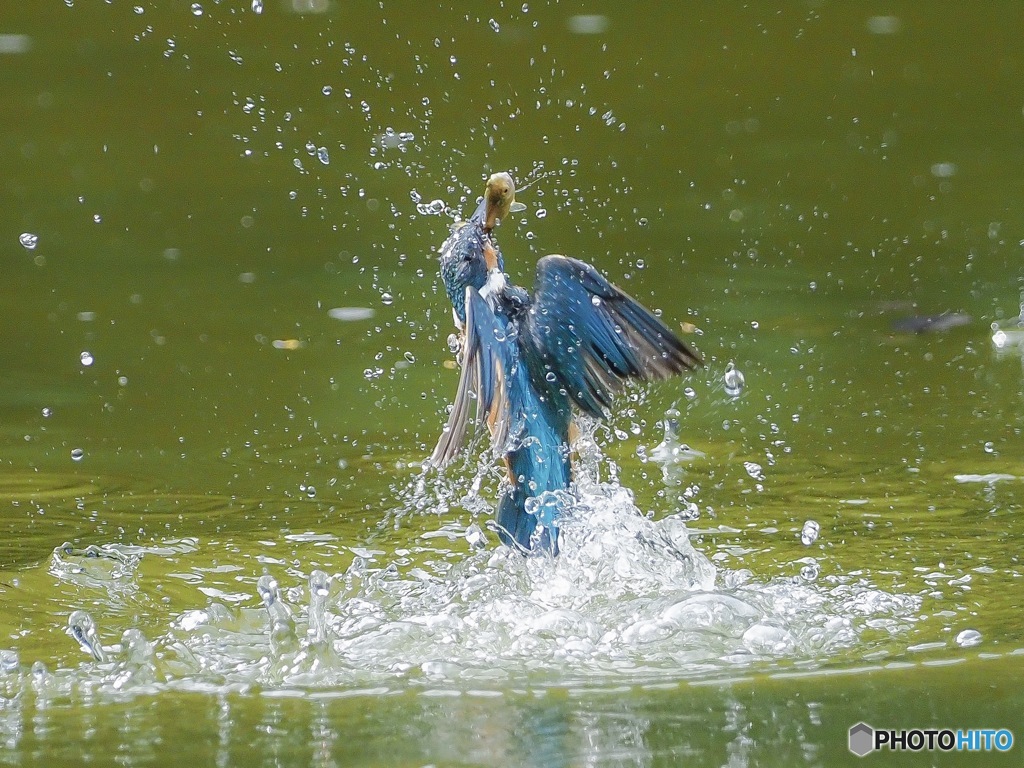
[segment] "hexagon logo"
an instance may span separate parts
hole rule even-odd
[[[850,752],[859,757],[863,757],[873,751],[873,735],[874,731],[873,727],[863,722],[859,722],[849,729],[848,738],[848,747]]]

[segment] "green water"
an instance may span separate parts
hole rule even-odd
[[[0,8],[0,79],[8,116],[0,130],[0,253],[8,286],[0,330],[0,647],[18,651],[19,666],[0,675],[0,763],[367,765],[828,765],[857,760],[845,749],[848,726],[1009,728],[1022,739],[1022,521],[1024,381],[1021,346],[995,347],[990,326],[1018,316],[1024,287],[1020,11],[1018,4],[704,3],[641,10],[625,4],[382,4],[243,2],[66,1]],[[609,658],[628,658],[629,670],[509,655],[494,679],[406,666],[411,650],[341,675],[292,679],[273,666],[256,579],[270,572],[297,611],[311,570],[333,575],[332,611],[376,594],[351,572],[360,559],[454,588],[466,572],[502,569],[474,556],[460,533],[494,501],[490,477],[474,502],[471,465],[413,490],[457,383],[445,341],[452,324],[433,256],[452,218],[416,209],[435,200],[466,212],[491,169],[513,171],[527,209],[498,231],[510,275],[529,286],[535,259],[556,251],[586,259],[667,319],[696,325],[705,370],[624,399],[599,440],[609,472],[656,521],[678,512],[680,487],[693,487],[695,546],[719,568],[717,587],[736,574],[778,597],[768,623],[799,636],[833,626],[849,606],[854,634],[843,642],[673,665],[621,639]],[[121,667],[93,662],[65,632],[70,612],[89,610],[107,646],[135,627],[155,646],[152,677],[114,686]],[[214,604],[228,606],[223,646],[249,660],[230,671],[180,650],[198,638],[179,618]],[[651,455],[671,406],[682,412],[680,440],[703,453],[683,468],[683,486],[667,485]],[[946,312],[969,314],[971,323],[939,333],[897,333],[901,319]],[[792,621],[779,605],[828,594],[822,614]],[[747,379],[738,399],[723,392],[722,375],[731,360]],[[820,538],[805,547],[798,536],[806,520],[820,524]],[[53,555],[64,541],[105,556]],[[371,309],[339,321],[333,308]]]

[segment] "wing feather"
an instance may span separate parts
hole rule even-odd
[[[605,279],[589,264],[569,257],[553,255],[542,258],[538,264],[533,300],[521,332],[521,339],[528,352],[526,358],[535,381],[544,381],[562,388],[585,413],[601,418],[610,406],[612,396],[629,379],[649,380],[666,378],[703,364],[699,354],[682,341],[663,323],[637,301]]]
[[[428,462],[439,469],[451,462],[464,445],[469,426],[487,425],[491,433],[492,445],[497,449],[504,445],[507,439],[509,426],[509,412],[506,382],[508,357],[503,326],[476,289],[468,286],[465,293],[466,303],[466,325],[462,369],[454,402],[447,422]],[[476,400],[475,414],[472,415],[472,400]]]

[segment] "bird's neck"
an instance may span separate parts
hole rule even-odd
[[[480,291],[480,296],[493,305],[493,301],[503,292],[507,284],[507,280],[505,275],[499,268],[495,267],[488,271],[486,282]]]

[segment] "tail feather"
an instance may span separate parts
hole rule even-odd
[[[558,528],[553,525],[542,525],[538,531],[538,516],[525,511],[527,498],[521,486],[514,486],[506,489],[499,502],[496,517],[499,538],[503,544],[514,548],[525,554],[536,554],[547,552],[553,555],[558,555]]]

